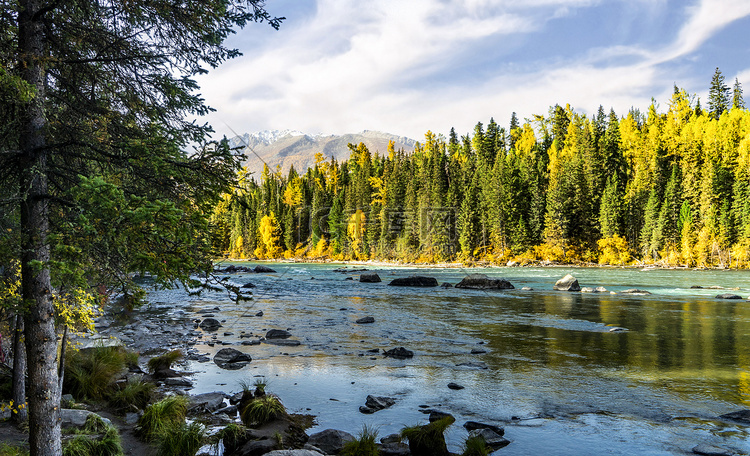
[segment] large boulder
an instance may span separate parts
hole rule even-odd
[[[367,283],[377,283],[381,282],[381,279],[377,273],[373,272],[368,272],[360,274],[360,282]]]
[[[432,277],[422,276],[411,276],[409,277],[401,278],[397,278],[391,281],[388,285],[393,286],[400,286],[423,287],[434,287],[439,285],[436,279]]]
[[[570,274],[567,274],[566,276],[556,282],[553,288],[554,290],[563,291],[580,291],[581,289],[578,282],[576,278]]]
[[[354,436],[346,432],[333,429],[326,429],[326,430],[310,435],[307,443],[319,449],[329,455],[339,454],[346,443],[355,440]]]
[[[261,265],[256,265],[254,269],[252,270],[256,273],[274,273],[277,272],[273,269],[269,267]]]
[[[490,289],[494,289],[498,290],[503,289],[514,289],[514,286],[507,280],[502,278],[498,279],[492,279],[484,274],[470,274],[463,279],[462,281],[455,285],[456,288],[479,289],[483,290]]]
[[[232,348],[224,348],[219,350],[214,357],[214,362],[221,368],[229,370],[238,370],[247,365],[252,360],[251,356]]]

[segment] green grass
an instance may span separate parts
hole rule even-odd
[[[151,358],[148,362],[148,368],[151,373],[161,370],[170,369],[175,362],[183,357],[182,351],[178,350],[174,350],[169,352],[162,355]]]
[[[151,398],[152,393],[155,388],[154,384],[149,382],[145,382],[140,379],[130,378],[121,388],[112,393],[109,399],[109,405],[121,412],[134,406],[140,410],[144,409],[149,402]]]
[[[379,451],[378,446],[376,442],[378,431],[364,424],[362,430],[359,434],[357,439],[346,443],[341,452],[342,456],[379,456]]]
[[[93,414],[88,416],[83,428],[79,431],[79,435],[65,443],[63,450],[63,456],[122,456],[123,452],[120,441],[119,433],[115,427],[107,425],[98,415]]]
[[[64,384],[64,392],[69,392],[78,399],[102,400],[111,390],[111,386],[117,376],[128,366],[137,363],[137,354],[128,351],[121,347],[98,347],[82,350],[70,350],[66,359],[66,364]]]
[[[483,437],[477,436],[472,437],[468,437],[465,442],[463,451],[462,456],[487,456],[490,454],[490,450],[487,446],[485,441]]]
[[[256,426],[260,426],[269,422],[286,414],[286,410],[281,402],[276,396],[270,395],[265,395],[254,399],[247,404],[241,412],[241,418],[243,423],[249,427]]]
[[[21,447],[16,446],[12,446],[5,443],[0,443],[0,456],[29,456],[29,451]]]
[[[158,456],[194,456],[206,440],[206,429],[202,424],[195,422],[188,424],[183,422],[181,425],[173,427],[160,434],[158,438],[159,443],[158,448]]]
[[[187,407],[189,400],[186,396],[173,396],[164,399],[147,407],[143,415],[138,422],[138,433],[148,441],[155,441],[162,435],[174,428],[180,427],[184,422],[187,411]]]

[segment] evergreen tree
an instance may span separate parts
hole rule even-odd
[[[718,67],[717,67],[711,81],[709,92],[709,100],[708,104],[709,110],[709,116],[717,120],[718,120],[723,113],[729,109],[729,88],[725,83],[725,79]]]

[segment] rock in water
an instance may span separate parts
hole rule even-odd
[[[217,320],[213,318],[205,318],[199,325],[199,327],[206,331],[215,331],[222,326],[220,322]]]
[[[742,299],[742,297],[738,295],[729,293],[723,293],[725,294],[720,294],[716,296],[716,299]]]
[[[272,329],[266,332],[266,339],[285,339],[291,337],[291,333],[288,332],[288,331],[276,329]]]
[[[326,429],[326,430],[310,435],[307,443],[323,451],[327,454],[339,454],[347,442],[354,441],[355,437],[347,432],[331,429]]]
[[[580,291],[581,289],[578,282],[576,278],[570,274],[567,274],[566,276],[556,282],[553,288],[554,290],[563,291]]]
[[[403,347],[398,347],[390,350],[384,351],[384,356],[393,358],[398,359],[404,359],[411,358],[415,355],[412,351],[408,350]]]
[[[274,273],[277,272],[273,269],[269,267],[261,265],[256,265],[254,269],[252,270],[256,273]]]
[[[219,350],[214,357],[214,362],[221,368],[231,370],[238,370],[247,365],[252,360],[251,356],[232,348],[224,348]]]
[[[493,289],[497,290],[506,289],[514,289],[514,286],[510,282],[503,278],[497,279],[490,279],[486,274],[470,274],[463,279],[462,281],[455,285],[456,288],[479,289],[485,290],[486,289]]]
[[[377,273],[373,272],[369,272],[365,273],[360,274],[360,282],[367,283],[377,283],[381,282],[381,279]]]
[[[420,276],[411,276],[404,278],[398,278],[393,280],[388,284],[391,286],[401,286],[424,287],[434,287],[439,285],[436,279],[432,277]]]

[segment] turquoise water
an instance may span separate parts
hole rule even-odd
[[[217,333],[205,333],[196,348],[201,353],[213,354],[224,345],[206,343],[219,340],[251,355],[254,361],[240,371],[226,371],[210,363],[192,362],[188,369],[195,371],[196,392],[239,390],[239,381],[262,377],[290,410],[317,416],[315,431],[333,427],[356,434],[365,423],[378,429],[381,437],[407,426],[427,422],[420,405],[454,414],[458,420],[447,433],[450,447],[457,452],[466,434],[460,424],[469,419],[504,425],[511,444],[496,454],[689,454],[696,444],[706,443],[749,453],[746,428],[716,419],[719,414],[750,407],[750,301],[715,299],[716,294],[728,292],[750,297],[750,273],[742,271],[649,270],[582,268],[498,268],[476,269],[361,266],[380,273],[382,284],[358,283],[358,273],[335,272],[336,264],[273,263],[276,274],[220,274],[235,284],[254,283],[252,301],[236,304],[221,292],[195,297],[174,290],[151,293],[155,308],[187,310],[198,318],[209,310],[225,323]],[[517,289],[487,292],[449,288],[411,288],[387,286],[391,279],[421,273],[454,284],[470,272],[509,279]],[[301,346],[240,345],[242,334],[254,339],[273,328],[289,330]],[[571,272],[583,286],[605,286],[608,293],[573,293],[552,291],[553,282]],[[365,416],[358,411],[368,394],[396,397],[395,407]],[[416,353],[411,360],[394,360],[369,351],[404,346]],[[636,296],[619,293],[632,288],[648,290],[652,295]],[[355,319],[373,315],[375,324],[357,325]],[[449,381],[466,386],[458,392],[447,388]],[[483,363],[486,368],[465,366],[461,363]],[[693,285],[723,289],[691,289]],[[470,354],[473,348],[487,353]],[[628,331],[609,331],[614,326]]]

